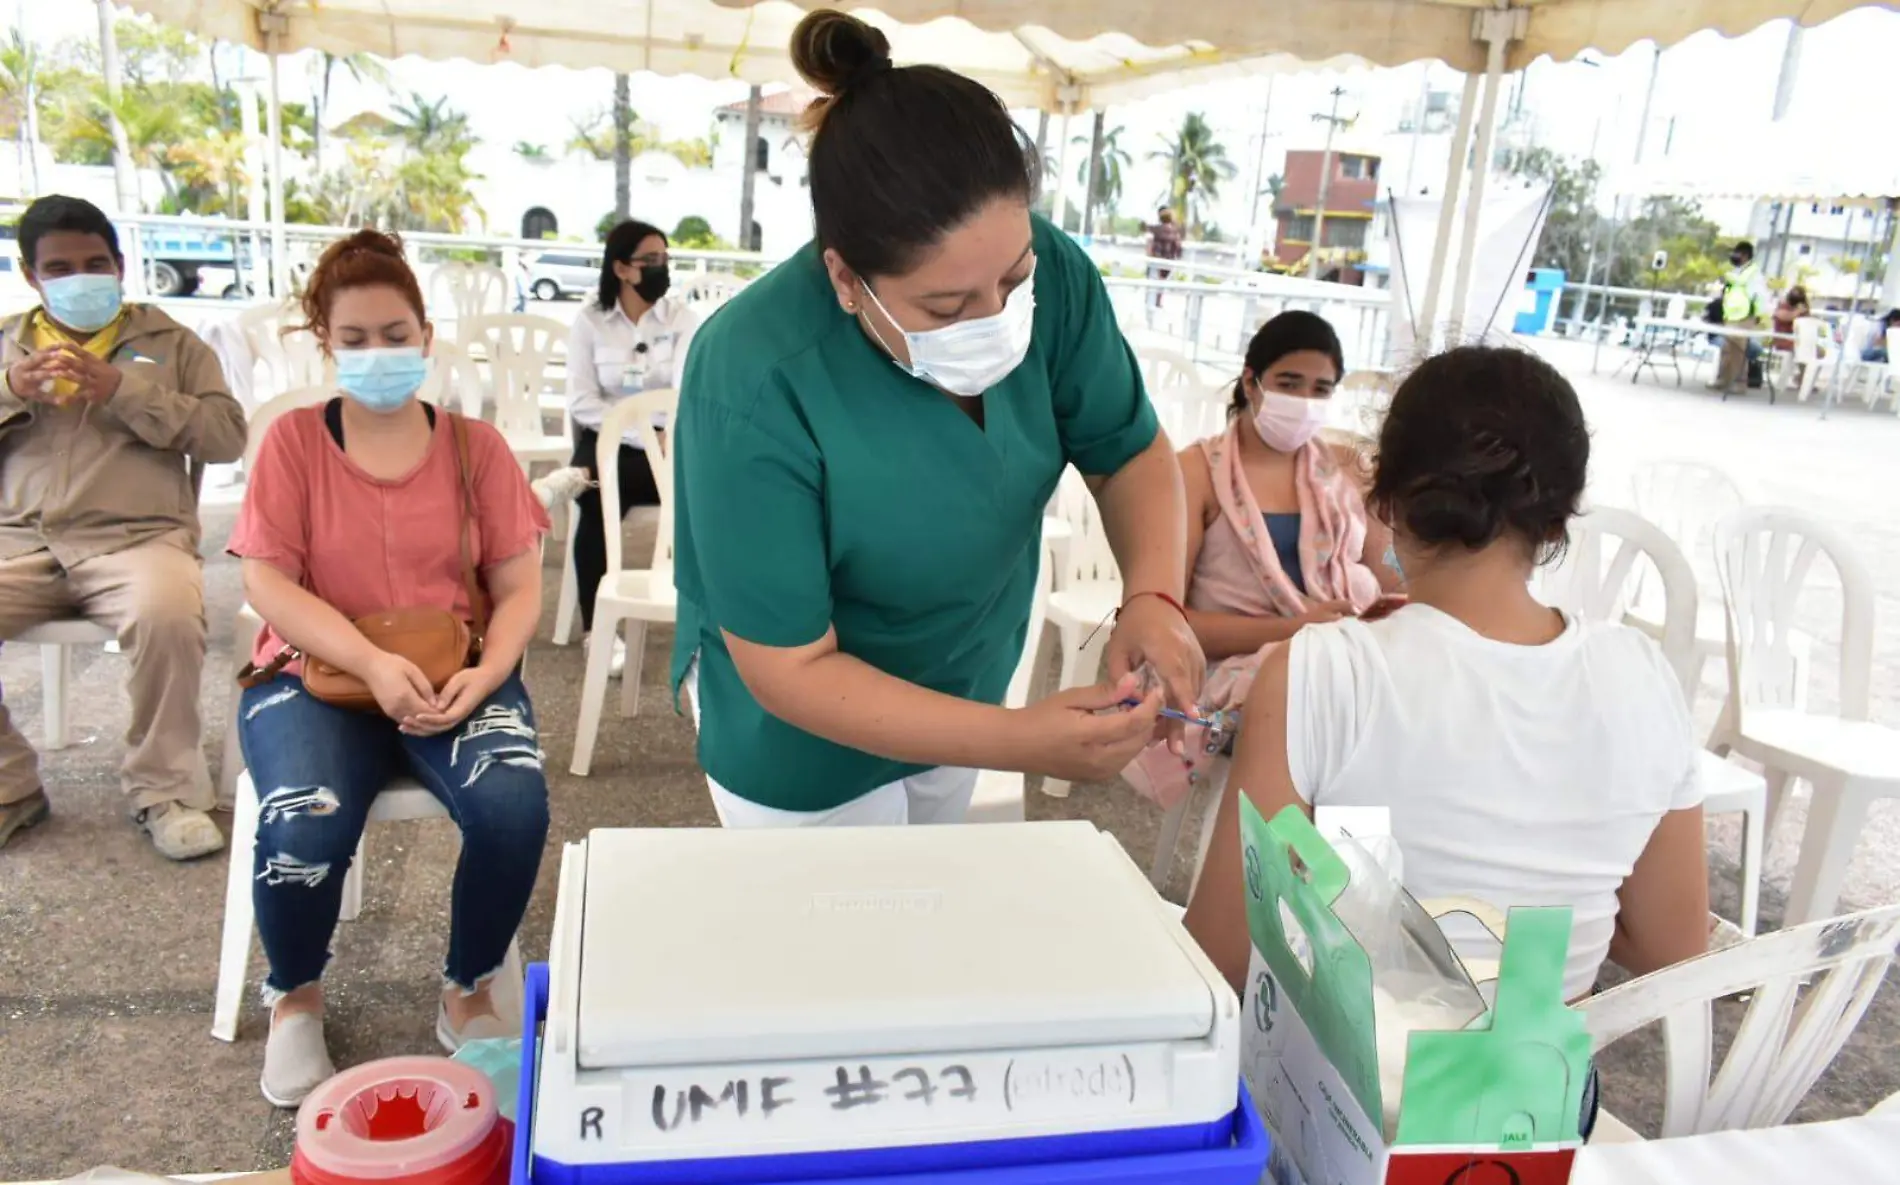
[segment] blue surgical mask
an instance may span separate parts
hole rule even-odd
[[[122,288],[120,279],[116,274],[83,273],[43,280],[41,286],[45,310],[58,324],[83,333],[94,333],[108,325],[118,316],[122,306]]]
[[[403,406],[422,385],[428,374],[429,363],[420,347],[390,347],[340,350],[336,352],[337,382],[342,391],[370,411],[391,412]]]

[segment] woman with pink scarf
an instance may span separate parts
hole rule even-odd
[[[1329,322],[1310,312],[1288,311],[1266,322],[1251,340],[1223,434],[1195,443],[1180,454],[1187,499],[1187,618],[1209,661],[1201,706],[1206,717],[1243,704],[1264,650],[1289,639],[1304,625],[1364,613],[1401,587],[1400,575],[1389,559],[1390,532],[1366,514],[1361,482],[1364,466],[1352,448],[1318,439],[1334,389],[1344,374],[1343,351]],[[1209,756],[1191,735],[1186,760],[1152,744],[1125,773],[1138,790],[1167,808],[1187,793],[1196,768]]]

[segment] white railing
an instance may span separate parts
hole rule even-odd
[[[1104,278],[1121,324],[1134,337],[1169,339],[1169,345],[1204,365],[1237,373],[1249,339],[1261,323],[1287,309],[1308,309],[1328,318],[1340,334],[1349,370],[1384,366],[1390,304],[1387,292],[1180,260],[1143,260],[1180,278],[1165,280],[1110,274]],[[585,254],[599,248],[593,243],[410,231],[401,234],[427,290],[433,266],[452,260],[502,262],[507,253],[518,251]],[[123,237],[140,242],[146,232],[185,232],[229,240],[247,268],[268,266],[271,225],[234,219],[138,214],[117,217]],[[750,278],[776,265],[781,258],[760,253],[674,249],[670,254],[687,275],[730,274]],[[285,228],[285,253],[293,278],[300,275],[328,243],[351,232],[352,228],[289,223]],[[226,304],[200,297],[162,302],[199,322]],[[146,299],[151,260],[145,260],[144,274],[128,276],[130,293]],[[22,207],[0,205],[0,219],[17,217]],[[267,286],[252,279],[250,287],[261,295]],[[141,258],[128,242],[129,262]],[[1124,266],[1123,260],[1109,260],[1111,270]],[[211,268],[235,265],[205,263]]]

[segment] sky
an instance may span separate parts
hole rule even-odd
[[[1358,118],[1348,137],[1378,137],[1391,132],[1428,73],[1433,88],[1457,90],[1463,77],[1443,65],[1223,81],[1112,108],[1106,117],[1137,160],[1125,187],[1124,213],[1143,213],[1165,191],[1165,169],[1149,157],[1189,111],[1203,113],[1239,167],[1212,219],[1236,230],[1248,222],[1265,126],[1265,173],[1276,172],[1286,149],[1319,148],[1324,127],[1313,118],[1326,109],[1333,86],[1343,87],[1342,112]],[[1753,151],[1767,125],[1789,24],[1779,21],[1733,40],[1705,32],[1668,49],[1661,60],[1644,157],[1695,161]],[[1786,118],[1800,139],[1828,153],[1897,153],[1881,85],[1900,58],[1900,12],[1860,9],[1805,34],[1798,83]],[[476,134],[486,142],[563,144],[571,134],[569,119],[604,107],[612,96],[609,72],[402,59],[391,65],[395,89],[446,96],[469,114]],[[1654,50],[1645,43],[1615,58],[1587,55],[1598,64],[1539,62],[1507,85],[1499,106],[1517,103],[1534,119],[1538,141],[1571,156],[1595,153],[1613,173],[1633,158]],[[636,110],[670,139],[707,136],[717,106],[743,100],[746,87],[736,82],[634,75],[631,94]],[[38,41],[97,36],[93,0],[0,0],[0,20],[14,26],[30,13],[29,34]],[[390,96],[339,75],[332,80],[332,107],[338,121],[363,110],[387,110]],[[311,88],[307,62],[291,58],[282,75],[286,99],[304,99]],[[263,73],[262,56],[249,54],[247,68]],[[1018,116],[1033,133],[1037,118],[1026,111]],[[1084,114],[1072,129],[1085,136],[1090,122]],[[1050,143],[1056,145],[1059,120],[1052,120]]]

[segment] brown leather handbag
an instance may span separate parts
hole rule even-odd
[[[467,426],[462,416],[447,411],[455,439],[462,503],[460,540],[463,577],[474,621],[472,628],[449,610],[428,606],[400,607],[356,618],[352,623],[371,644],[384,651],[404,657],[416,665],[435,690],[440,691],[454,675],[479,661],[488,618],[488,605],[475,568],[473,542],[476,514]],[[316,655],[304,654],[303,684],[306,691],[322,702],[344,709],[375,713],[382,709],[365,681]],[[271,680],[300,653],[287,645],[266,666],[247,665],[238,677],[239,684],[247,689]]]

